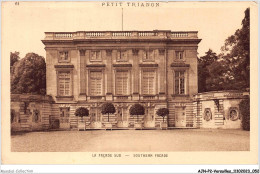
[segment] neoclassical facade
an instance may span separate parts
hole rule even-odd
[[[113,127],[131,127],[136,118],[130,116],[129,109],[133,104],[138,103],[142,104],[145,108],[145,115],[139,118],[145,127],[159,127],[163,117],[156,116],[156,110],[160,108],[167,107],[170,112],[167,119],[168,127],[193,127],[195,122],[193,111],[193,95],[198,93],[197,74],[197,51],[198,45],[201,40],[197,36],[197,31],[179,32],[173,32],[169,30],[155,30],[153,31],[97,31],[61,32],[46,32],[43,42],[45,46],[46,54],[46,67],[47,95],[51,95],[55,103],[52,107],[51,115],[56,119],[59,119],[61,126],[73,128],[76,127],[75,109],[80,106],[87,107],[90,112],[90,116],[85,118],[86,126],[91,126],[91,122],[100,122],[98,126],[102,127],[102,123],[107,121],[107,116],[101,114],[100,108],[103,103],[108,101],[113,103],[116,108],[116,113],[110,116]]]

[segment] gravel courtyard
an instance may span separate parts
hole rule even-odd
[[[115,130],[109,131],[107,130],[84,131],[61,131],[39,132],[32,132],[14,135],[11,136],[11,150],[15,152],[95,152],[106,152],[110,151],[117,152],[145,151],[149,152],[164,151],[246,151],[250,150],[250,132],[241,130],[224,130],[202,129],[175,129],[173,130]]]

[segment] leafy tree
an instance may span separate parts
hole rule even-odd
[[[209,69],[209,67],[212,63],[217,61],[218,59],[218,58],[215,52],[214,52],[210,49],[204,54],[206,55],[199,58],[198,59],[198,91],[201,92],[205,92],[210,90],[208,86],[207,80],[210,79],[211,79]],[[216,78],[215,76],[214,78]]]
[[[250,131],[250,100],[248,99],[244,99],[246,100],[242,100],[239,105],[239,109],[242,116],[242,126],[244,130],[246,130]]]
[[[158,115],[163,117],[163,123],[164,121],[164,117],[169,114],[169,110],[166,108],[161,108],[157,110],[156,113]]]
[[[138,116],[140,115],[144,115],[145,114],[145,110],[143,106],[140,104],[135,104],[130,108],[129,113],[130,111],[130,115],[136,115],[137,117],[137,122],[138,120]]]
[[[46,94],[46,65],[45,61],[43,57],[38,55],[39,54],[31,53],[27,53],[25,57],[13,65],[13,69],[11,73],[11,92],[19,94],[23,93],[42,94]]]
[[[16,52],[16,50],[13,54],[11,51],[10,56],[10,66],[12,67],[15,63],[19,61],[20,57],[19,56],[19,52]]]
[[[75,116],[81,117],[81,118],[83,122],[83,116],[89,116],[89,110],[87,108],[83,107],[78,107],[80,108],[77,108],[75,112]]]
[[[104,114],[108,114],[108,123],[109,121],[109,114],[114,114],[116,110],[115,109],[114,105],[112,103],[106,102],[108,103],[104,103],[101,108],[101,113]]]
[[[226,64],[229,68],[229,79],[230,79],[229,83],[234,89],[238,89],[243,90],[250,87],[250,11],[248,7],[245,11],[245,16],[243,20],[242,21],[242,28],[237,30],[236,30],[235,34],[234,34],[227,38],[223,47],[222,48],[222,52],[221,56],[223,60],[225,60]]]
[[[198,84],[199,92],[213,91],[218,90],[244,90],[249,88],[250,83],[249,79],[250,71],[249,63],[250,65],[250,47],[249,42],[250,34],[249,30],[250,26],[250,22],[249,9],[246,9],[244,18],[242,22],[242,28],[237,30],[234,34],[226,39],[225,44],[222,48],[222,54],[218,55],[209,49],[205,56],[200,57],[198,60]]]

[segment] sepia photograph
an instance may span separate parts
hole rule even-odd
[[[2,2],[2,157],[2,163],[28,164],[32,163],[89,164],[103,163],[116,164],[155,164],[159,159],[162,164],[214,163],[235,164],[258,164],[258,116],[257,83],[258,79],[257,16],[258,3],[252,1],[240,2],[186,2],[142,1],[56,2],[18,2]],[[54,155],[58,158],[50,159]],[[71,153],[71,158],[66,157]]]

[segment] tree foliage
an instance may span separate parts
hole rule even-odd
[[[169,109],[165,108],[161,108],[157,110],[156,113],[157,115],[163,117],[163,123],[164,121],[164,117],[168,115],[169,113]]]
[[[236,31],[234,35],[232,35],[226,39],[224,46],[222,48],[222,54],[221,56],[223,60],[225,60],[226,64],[229,68],[229,73],[230,79],[229,83],[233,88],[238,89],[244,89],[249,88],[250,84],[250,12],[249,8],[245,10],[245,16],[243,20],[242,21],[242,28],[237,30]]]
[[[39,54],[31,53],[27,53],[25,57],[14,64],[12,68],[11,77],[11,92],[14,93],[18,94],[25,93],[38,94],[42,94],[42,95],[46,94],[46,65],[45,61],[43,57],[38,55]]]
[[[19,61],[20,57],[19,56],[19,52],[16,52],[16,50],[13,54],[11,51],[10,56],[10,66],[12,67],[15,63]]]
[[[75,112],[75,116],[83,117],[84,116],[89,116],[89,110],[87,108],[83,107],[78,107],[80,108],[77,108]]]
[[[109,114],[114,114],[116,112],[115,108],[113,104],[109,102],[105,103],[104,103],[101,108],[101,113],[104,114],[108,114],[108,123],[109,121]]]
[[[138,116],[140,115],[144,115],[145,114],[145,110],[143,106],[140,104],[135,104],[132,106],[131,107],[129,111],[130,115],[134,115],[132,116],[136,115],[137,116],[137,120],[138,120]]]
[[[130,111],[130,115],[144,115],[145,111],[144,107],[140,104],[135,104],[130,108],[129,113]]]
[[[246,100],[242,100],[239,105],[239,109],[242,116],[242,127],[245,131],[246,130],[250,131],[250,100],[248,99],[244,99]]]
[[[206,55],[199,58],[198,59],[198,91],[200,92],[204,92],[209,90],[209,86],[208,88],[209,83],[207,83],[207,79],[208,81],[211,77],[210,76],[209,66],[218,59],[218,58],[215,52],[214,52],[210,49],[204,54]]]
[[[220,55],[216,55],[211,49],[203,56],[198,59],[198,84],[199,92],[213,91],[220,90],[244,90],[249,88],[250,82],[250,66],[250,47],[249,43],[250,33],[250,22],[249,9],[246,9],[244,18],[242,22],[242,28],[237,30],[236,32],[225,40],[225,43],[221,50],[223,51]]]

